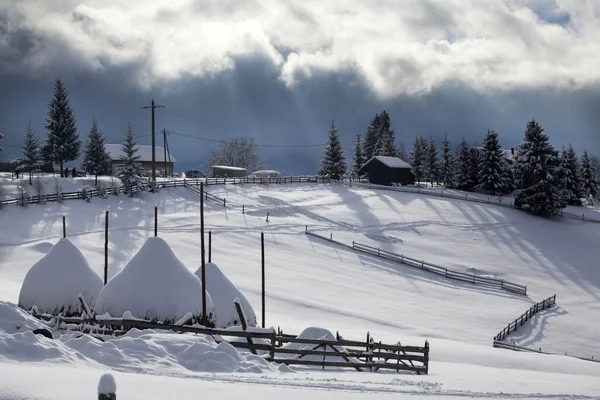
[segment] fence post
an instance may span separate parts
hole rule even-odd
[[[66,218],[63,214],[62,221],[63,219],[63,238],[64,238],[68,237],[66,235]]]
[[[98,400],[116,400],[116,385],[114,377],[110,374],[105,374],[101,376],[98,386]]]
[[[226,207],[226,200],[227,199],[223,198],[223,206]]]
[[[265,307],[265,262],[264,239],[264,232],[261,232],[261,263],[262,297],[262,328],[265,328],[265,314],[266,316]]]
[[[425,360],[424,364],[425,368],[425,375],[428,375],[429,356],[429,343],[426,339],[425,344],[425,350],[424,352]]]
[[[267,212],[267,214],[266,221],[269,222],[269,212]]]
[[[332,239],[332,233],[330,233],[330,241],[334,241]]]
[[[155,238],[157,236],[157,232],[158,220],[157,206],[155,206],[154,211],[154,234]]]
[[[246,206],[242,205],[242,214],[245,214],[245,207]]]
[[[109,212],[110,211],[106,210],[105,217],[105,256],[104,277],[104,285],[106,285],[108,280],[108,236],[109,216]]]
[[[212,258],[211,256],[212,250],[211,252],[212,246],[212,238],[211,231],[209,231],[209,236],[208,253],[208,261],[209,263],[212,262]]]

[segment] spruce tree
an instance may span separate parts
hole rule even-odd
[[[20,146],[22,151],[22,156],[19,161],[19,165],[16,170],[20,172],[29,172],[29,184],[32,185],[32,174],[41,167],[41,157],[37,138],[34,135],[31,125],[29,125],[25,134],[23,144]]]
[[[480,153],[480,158],[478,166],[478,182],[480,187],[487,193],[494,195],[498,195],[504,193],[504,189],[505,178],[503,161],[504,155],[496,132],[489,129],[484,139],[483,148]]]
[[[568,149],[563,149],[561,159],[565,193],[567,203],[573,205],[582,205],[581,198],[584,197],[582,191],[583,191],[580,167],[578,159],[574,149],[570,144]]]
[[[42,151],[45,161],[55,164],[59,164],[61,176],[63,176],[63,166],[64,162],[72,161],[78,159],[81,143],[77,133],[75,119],[72,108],[69,103],[68,92],[60,80],[56,80],[53,96],[49,103],[48,114],[45,123],[45,127],[47,131],[46,143]]]
[[[121,163],[117,176],[122,182],[124,189],[124,193],[129,196],[133,196],[135,189],[143,184],[143,179],[142,177],[144,173],[142,165],[136,161],[141,157],[137,155],[138,147],[133,132],[130,126],[129,126],[126,133],[122,147],[122,154],[120,158]]]
[[[440,170],[440,178],[442,183],[444,187],[449,188],[453,187],[454,176],[453,167],[453,158],[451,152],[450,143],[445,133],[444,139],[442,143],[442,160]]]
[[[381,122],[379,113],[378,115],[377,113],[370,123],[365,134],[363,144],[363,155],[365,162],[370,160],[374,156],[377,149],[377,145],[379,137],[380,129]]]
[[[346,172],[346,164],[341,143],[334,121],[332,120],[329,132],[328,142],[325,149],[324,156],[321,162],[319,173],[319,175],[324,176],[326,175],[335,180],[340,180]]]
[[[379,126],[378,139],[375,152],[373,155],[385,156],[392,157],[396,156],[397,150],[395,144],[395,135],[394,131],[390,129],[391,125],[389,114],[384,110],[379,116]]]
[[[365,161],[363,157],[362,151],[361,134],[356,134],[356,139],[354,147],[353,165],[352,170],[352,176],[358,177],[360,174],[360,168],[364,165]]]
[[[581,166],[582,188],[583,193],[586,198],[591,199],[595,198],[598,194],[598,171],[594,165],[586,150],[584,152],[581,159]]]
[[[465,137],[462,137],[461,141],[454,160],[455,160],[454,166],[455,174],[454,182],[457,189],[464,190],[471,190],[475,183],[472,178],[472,154],[471,148],[467,142]]]
[[[558,153],[550,143],[547,136],[543,132],[543,128],[533,119],[528,124],[524,136],[524,142],[518,147],[516,162],[513,169],[515,179],[520,190],[515,199],[515,206],[532,214],[547,217],[557,214],[566,204],[562,183],[560,178],[561,168]]]
[[[426,147],[426,176],[433,187],[433,184],[438,182],[439,174],[439,167],[438,152],[435,143],[432,137]]]
[[[427,167],[428,144],[426,140],[421,136],[417,136],[414,141],[412,150],[410,155],[411,163],[411,171],[415,177],[415,183],[418,184],[426,177]]]
[[[108,173],[109,167],[109,160],[106,152],[104,143],[105,139],[101,132],[98,129],[97,121],[94,119],[88,135],[88,139],[85,145],[82,163],[83,170],[87,173],[95,176],[95,184],[97,187],[98,181],[98,175],[100,175]]]

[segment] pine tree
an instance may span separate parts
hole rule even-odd
[[[384,110],[379,116],[379,126],[378,139],[375,152],[373,155],[385,156],[392,157],[396,156],[397,150],[395,144],[395,135],[394,131],[390,129],[391,124],[389,114]]]
[[[379,113],[378,115],[377,113],[370,123],[364,138],[363,145],[363,155],[365,162],[370,160],[374,156],[377,149],[377,145],[379,137],[380,128],[381,122]]]
[[[432,137],[426,147],[426,176],[433,187],[433,184],[438,182],[439,174],[439,167],[438,152],[435,143]]]
[[[493,195],[498,195],[504,193],[504,167],[503,163],[504,155],[496,132],[492,130],[488,130],[484,140],[482,151],[480,153],[480,158],[478,166],[478,182],[481,188],[486,192]]]
[[[587,152],[588,151],[584,151],[581,160],[581,166],[582,188],[583,193],[585,197],[589,199],[594,198],[598,195],[598,172]]]
[[[83,170],[87,173],[95,176],[95,184],[97,187],[98,181],[98,175],[100,175],[108,173],[109,167],[109,160],[106,152],[104,143],[105,139],[101,132],[98,129],[97,121],[94,119],[88,135],[88,139],[85,145],[82,166]]]
[[[352,172],[352,176],[358,177],[360,174],[360,170],[363,165],[365,161],[363,157],[362,151],[361,134],[357,134],[355,143],[354,148],[354,152]]]
[[[520,190],[515,199],[515,206],[532,214],[547,217],[557,214],[566,204],[562,183],[560,178],[561,170],[558,153],[550,143],[547,136],[543,132],[543,128],[533,119],[528,124],[524,136],[524,142],[519,146],[513,172],[515,179]]]
[[[346,164],[341,143],[334,121],[332,120],[331,126],[329,132],[328,142],[326,146],[324,156],[321,162],[319,173],[319,175],[324,176],[326,175],[335,180],[339,180],[346,174]]]
[[[0,143],[1,143],[4,137],[4,136],[1,132],[0,134]],[[1,145],[0,147],[0,151],[3,151],[3,147]]]
[[[78,158],[81,145],[81,141],[77,133],[75,119],[72,108],[69,103],[68,92],[60,80],[57,80],[55,84],[54,93],[52,98],[49,103],[48,115],[46,119],[45,126],[47,130],[47,136],[46,143],[42,150],[44,158],[47,162],[60,165],[61,176],[63,176],[63,166],[64,162],[72,161]]]
[[[475,146],[470,146],[470,164],[469,178],[471,182],[471,186],[470,191],[474,190],[477,186],[479,181],[479,165],[481,158],[481,153],[482,153],[481,149]]]
[[[135,189],[143,184],[143,179],[142,177],[144,173],[143,168],[137,161],[141,156],[136,155],[139,148],[137,146],[137,141],[135,140],[133,132],[130,126],[129,126],[126,133],[122,147],[122,151],[123,155],[119,158],[122,164],[119,169],[117,176],[122,182],[124,189],[124,193],[129,196],[133,196]]]
[[[415,177],[415,183],[418,184],[426,177],[426,172],[428,149],[428,144],[426,140],[421,136],[417,136],[414,141],[412,150],[410,155],[411,159],[411,164],[412,168],[411,171]]]
[[[453,169],[453,158],[451,152],[450,143],[446,134],[442,143],[442,161],[440,169],[440,178],[443,185],[447,188],[453,187],[454,176]]]
[[[23,144],[20,146],[23,154],[19,161],[19,166],[15,169],[20,172],[29,172],[29,184],[32,185],[32,174],[42,166],[38,140],[34,135],[31,125],[29,125],[25,134]]]
[[[461,190],[471,190],[475,184],[472,178],[472,153],[471,149],[464,136],[461,140],[455,159],[454,165],[455,175],[454,181],[457,188]]]
[[[570,144],[568,149],[563,149],[561,159],[565,193],[568,204],[575,205],[582,205],[581,198],[584,197],[582,191],[583,191],[580,166],[577,156],[573,148]]]

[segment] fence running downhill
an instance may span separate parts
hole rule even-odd
[[[442,276],[449,279],[456,280],[480,286],[495,288],[523,295],[527,295],[527,286],[508,281],[501,279],[484,277],[472,274],[455,271],[450,269],[421,260],[383,250],[382,249],[370,246],[353,241],[351,246],[333,240],[333,236],[327,237],[311,232],[306,229],[305,233],[318,238],[347,247],[355,251],[367,254],[388,260],[394,261],[402,264]]]
[[[505,344],[500,342],[503,340],[511,333],[514,332],[527,321],[539,312],[548,308],[552,307],[556,305],[556,293],[554,295],[546,299],[531,306],[527,311],[510,323],[501,331],[494,337],[494,347],[504,347]]]

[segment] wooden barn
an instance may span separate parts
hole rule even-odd
[[[393,184],[407,185],[415,183],[415,177],[411,171],[411,166],[406,162],[397,157],[375,156],[366,162],[360,169],[360,176],[367,174],[370,183],[390,186]]]

